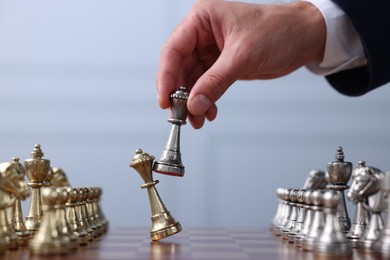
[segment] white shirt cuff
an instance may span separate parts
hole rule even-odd
[[[323,15],[326,25],[327,33],[324,57],[321,62],[306,65],[306,68],[313,73],[319,75],[329,75],[343,70],[350,69],[366,65],[367,61],[362,44],[356,30],[345,13],[334,3],[330,0],[303,0],[311,3],[319,9]]]

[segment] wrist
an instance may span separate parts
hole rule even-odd
[[[320,10],[315,6],[309,2],[304,1],[300,1],[289,4],[294,9],[292,13],[297,15],[297,19],[299,26],[300,34],[300,43],[301,45],[299,55],[304,65],[315,62],[321,62],[324,56],[326,40],[326,26],[324,18]]]

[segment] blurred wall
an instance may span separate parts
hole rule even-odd
[[[73,186],[102,186],[104,190],[102,207],[112,226],[150,226],[150,209],[146,191],[140,189],[142,179],[129,165],[136,149],[140,148],[158,158],[166,142],[171,125],[167,121],[169,113],[160,109],[156,101],[155,79],[160,49],[168,35],[190,9],[193,1],[186,0],[130,1],[47,1],[0,1],[0,161],[6,161],[17,155],[23,160],[29,158],[35,143],[40,143],[46,158],[51,160],[52,165],[65,169]],[[301,188],[309,171],[313,169],[326,170],[326,162],[333,161],[337,146],[344,146],[346,159],[356,164],[359,159],[385,170],[390,170],[390,101],[390,87],[386,86],[358,98],[342,96],[329,86],[324,79],[302,69],[284,78],[270,81],[242,81],[235,83],[218,103],[219,111],[217,119],[200,130],[193,130],[189,124],[182,127],[181,140],[182,159],[186,169],[185,177],[177,178],[155,174],[160,183],[157,188],[168,210],[185,226],[267,227],[277,207],[275,193],[277,187]],[[29,201],[23,203],[26,212]]]

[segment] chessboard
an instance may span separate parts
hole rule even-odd
[[[177,234],[158,241],[151,241],[148,228],[129,228],[111,227],[106,233],[87,245],[78,247],[75,251],[62,255],[43,256],[31,254],[27,247],[21,247],[16,250],[7,250],[3,256],[6,259],[113,259],[227,259],[243,260],[246,259],[262,259],[273,260],[284,259],[288,260],[301,259],[329,259],[329,256],[316,254],[308,251],[299,250],[292,244],[275,236],[267,229],[244,229],[202,228],[188,228]],[[336,258],[339,259],[366,259],[364,260],[377,259],[374,255],[368,254],[354,249],[352,256],[345,258]]]

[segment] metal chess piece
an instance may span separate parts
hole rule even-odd
[[[7,249],[17,249],[19,245],[18,238],[11,224],[9,223],[6,211],[7,207],[8,208],[15,203],[14,185],[4,173],[0,171],[0,251],[2,251],[6,248]]]
[[[0,163],[0,171],[4,173],[7,179],[13,184],[12,186],[14,189],[13,193],[15,197],[14,203],[12,204],[8,213],[9,224],[13,227],[21,245],[25,245],[32,235],[32,232],[27,229],[24,222],[23,217],[21,204],[21,200],[25,200],[26,198],[30,196],[30,190],[25,179],[25,170],[23,166],[19,161],[19,158],[13,157],[12,162]]]
[[[276,192],[278,199],[278,206],[274,217],[272,221],[271,222],[270,228],[272,232],[276,235],[280,235],[279,228],[281,221],[283,218],[285,214],[286,208],[286,203],[284,199],[284,193],[286,189],[280,188],[278,188]]]
[[[364,208],[361,201],[358,201],[356,204],[353,222],[349,231],[346,235],[347,238],[351,240],[352,244],[353,247],[357,247],[357,246],[356,242],[363,236],[369,223],[370,214]],[[355,178],[362,174],[361,171],[363,171],[366,166],[364,161],[359,161],[357,167],[353,170],[352,177],[353,182]],[[365,199],[364,203],[367,203],[367,199]]]
[[[77,248],[79,240],[77,235],[72,232],[70,225],[70,224],[66,218],[66,214],[65,205],[69,198],[70,194],[68,189],[64,187],[57,187],[56,191],[58,195],[58,196],[54,205],[56,217],[56,220],[55,218],[57,228],[60,233],[60,235],[64,237],[68,237],[69,241],[69,249],[73,250]]]
[[[106,232],[108,229],[109,223],[103,212],[100,202],[103,191],[101,187],[96,187],[94,188],[95,198],[93,202],[93,206],[96,216],[96,217],[101,224],[102,226],[102,233]]]
[[[289,203],[291,207],[291,211],[288,220],[284,226],[284,227],[282,230],[282,238],[288,240],[289,238],[289,232],[294,229],[298,215],[298,208],[297,201],[298,189],[292,189],[289,194]]]
[[[322,197],[323,203],[323,211],[325,215],[325,221],[323,229],[320,236],[314,240],[314,246],[313,250],[317,253],[329,255],[348,256],[352,254],[352,247],[349,240],[346,239],[341,229],[340,223],[337,216],[337,209],[339,205],[339,199],[340,201],[339,192],[331,190],[325,192]]]
[[[344,161],[344,155],[342,147],[338,147],[336,154],[336,161],[328,163],[327,168],[327,178],[329,183],[327,186],[328,189],[334,190],[338,192],[340,198],[337,215],[340,222],[342,231],[346,234],[349,230],[351,225],[346,206],[344,191],[350,187],[347,184],[350,179],[352,172],[352,163]]]
[[[312,251],[314,247],[315,240],[319,237],[322,232],[324,225],[323,202],[323,195],[324,191],[322,190],[315,190],[310,193],[310,197],[309,200],[311,203],[311,209],[313,212],[313,217],[312,222],[310,226],[310,229],[306,235],[300,242],[300,244],[305,251]]]
[[[311,209],[312,205],[312,197],[311,193],[315,190],[306,190],[304,194],[302,199],[303,201],[303,207],[306,211],[305,216],[302,227],[298,234],[296,234],[294,238],[295,244],[295,246],[300,247],[302,246],[302,241],[307,235],[310,231],[313,220],[314,215],[314,211]]]
[[[327,182],[325,175],[325,172],[324,172],[320,170],[311,170],[309,173],[307,178],[304,184],[303,189],[324,189],[328,183]]]
[[[30,204],[29,211],[26,218],[25,224],[27,229],[34,232],[39,228],[40,224],[43,214],[42,207],[41,192],[41,188],[47,186],[47,177],[50,173],[50,161],[46,159],[41,159],[44,155],[39,144],[36,144],[34,149],[31,154],[32,158],[25,160],[24,164],[26,170],[26,174],[29,181],[28,185],[32,188],[32,192]]]
[[[51,185],[57,187],[69,187],[72,185],[70,185],[66,175],[64,171],[60,168],[52,168],[52,171],[53,175],[51,181]]]
[[[374,249],[376,253],[382,257],[386,258],[390,258],[390,213],[389,215],[390,209],[390,172],[386,172],[385,176],[382,181],[381,185],[381,189],[383,193],[387,196],[387,213],[384,227],[380,233],[376,243],[374,245]]]
[[[42,254],[46,255],[53,254],[62,254],[66,253],[70,251],[70,240],[68,236],[64,236],[62,232],[58,229],[57,212],[56,206],[58,198],[62,196],[63,191],[61,188],[49,187],[45,187],[41,189],[42,207],[44,214],[39,229],[35,233],[34,237],[29,241],[29,248],[32,253],[37,254]]]
[[[354,203],[361,202],[364,209],[371,213],[370,221],[363,235],[356,243],[358,249],[366,251],[372,251],[383,227],[383,221],[380,213],[386,208],[385,197],[385,192],[380,188],[384,178],[384,174],[375,168],[365,166],[364,162],[361,163],[361,168],[358,172],[357,170],[352,183],[350,191],[348,193],[348,198]],[[368,200],[368,204],[364,202]]]
[[[297,216],[295,224],[288,234],[289,242],[295,242],[295,238],[300,232],[303,227],[304,222],[306,214],[306,209],[304,201],[304,195],[306,191],[305,189],[302,189],[298,191],[297,196],[297,201],[296,205],[297,209]]]
[[[68,224],[69,222],[69,227],[72,233],[78,237],[78,244],[81,245],[87,245],[88,243],[88,234],[84,227],[80,225],[80,223],[76,210],[76,205],[79,195],[78,190],[79,189],[75,188],[68,187],[66,188],[69,194],[68,198],[65,204],[66,210],[66,217]]]
[[[188,94],[185,87],[181,86],[178,91],[177,91],[170,96],[172,104],[172,118],[169,119],[168,122],[172,123],[172,126],[168,140],[159,160],[154,163],[153,167],[153,171],[164,174],[183,177],[184,176],[185,168],[181,161],[180,144],[180,126],[186,124],[187,110],[186,106],[188,98]]]
[[[141,176],[145,183],[140,188],[147,188],[152,214],[152,227],[150,231],[150,236],[152,240],[159,240],[172,235],[176,234],[182,230],[181,224],[172,217],[170,213],[166,208],[161,199],[155,187],[159,180],[153,180],[152,171],[152,165],[154,157],[144,152],[140,149],[136,149],[136,153],[131,162],[130,167],[134,168]]]

